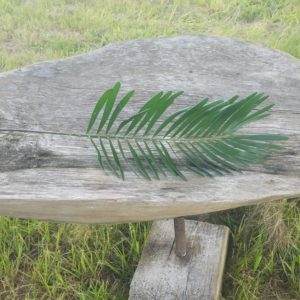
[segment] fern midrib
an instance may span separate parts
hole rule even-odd
[[[221,134],[207,137],[189,138],[178,138],[159,136],[154,137],[152,136],[139,136],[125,135],[103,134],[80,134],[63,132],[43,131],[36,130],[16,129],[0,129],[0,132],[9,133],[17,132],[21,133],[36,134],[43,134],[61,136],[77,137],[96,138],[101,138],[109,140],[115,139],[116,140],[123,140],[128,141],[132,140],[137,141],[165,141],[177,143],[199,143],[199,141],[212,140],[219,140],[227,138],[234,137],[234,134]]]
[[[133,141],[138,142],[152,142],[185,143],[197,143],[206,141],[210,141],[221,140],[231,137],[233,137],[233,134],[222,134],[211,136],[204,137],[190,138],[180,138],[176,137],[152,136],[141,136],[125,135],[103,134],[99,134],[97,135],[92,135],[88,136],[91,138],[95,138],[111,140],[123,140],[127,142]]]

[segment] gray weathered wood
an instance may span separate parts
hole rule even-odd
[[[255,45],[220,37],[183,36],[175,37],[124,42],[110,45],[90,53],[57,61],[43,62],[5,73],[0,73],[0,214],[4,215],[62,221],[97,223],[114,223],[158,219],[220,210],[285,197],[300,196],[300,125],[300,61],[286,54]],[[151,95],[158,90],[182,90],[186,93],[178,100],[173,109],[194,103],[206,95],[212,99],[227,98],[235,94],[243,96],[255,91],[265,92],[276,105],[270,117],[247,128],[245,132],[264,132],[288,135],[291,139],[283,144],[288,148],[282,155],[266,162],[263,166],[253,168],[241,175],[211,179],[190,175],[188,183],[172,179],[149,182],[131,176],[124,182],[112,176],[107,176],[99,168],[94,150],[87,138],[81,136],[85,131],[91,111],[100,94],[116,81],[122,81],[124,92],[134,88],[137,94],[126,110],[126,115],[137,109]],[[65,136],[68,132],[75,136]]]
[[[221,289],[223,273],[226,255],[229,230],[228,227],[193,221],[186,221],[186,228],[188,244],[187,256],[182,258],[177,257],[175,253],[173,223],[171,219],[166,221],[158,221],[154,223],[143,251],[142,256],[131,283],[129,300],[152,300],[157,299],[172,300],[176,299],[185,300],[214,300],[219,298]]]

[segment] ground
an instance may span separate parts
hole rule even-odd
[[[65,0],[0,0],[0,71],[9,70],[38,61],[61,58],[89,51],[116,41],[142,38],[189,34],[221,35],[248,40],[287,52],[300,59],[300,0],[208,0],[182,1],[94,0],[87,1]],[[142,247],[150,227],[149,223],[109,226],[96,226],[64,224],[59,224],[0,217],[0,299],[126,299],[131,278],[140,256]],[[300,209],[298,199],[284,199],[277,203],[255,207],[231,210],[210,217],[211,221],[222,223],[230,227],[232,233],[224,278],[223,299],[300,299]]]

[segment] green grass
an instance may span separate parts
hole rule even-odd
[[[126,299],[128,287],[133,273],[139,259],[144,241],[151,224],[134,224],[114,226],[93,226],[85,225],[57,224],[34,221],[28,221],[2,217],[0,225],[0,249],[1,253],[0,270],[0,299],[114,299]]]
[[[256,207],[238,209],[218,215],[213,220],[226,225],[231,229],[232,237],[229,249],[229,253],[225,271],[223,291],[224,298],[233,300],[256,299],[266,300],[273,299],[300,299],[300,222],[299,218],[300,214],[299,202],[295,201],[285,201],[262,205]]]
[[[200,34],[223,35],[247,40],[285,51],[300,59],[300,0],[218,0],[178,1],[96,0],[92,1],[58,0],[0,0],[0,71],[10,70],[31,63],[48,59],[55,59],[77,54],[101,47],[109,43],[123,40],[186,34]],[[2,217],[0,221],[0,299],[126,299],[130,280],[140,256],[143,243],[150,228],[149,224],[138,224],[107,226],[96,226],[61,224],[13,219]],[[229,226],[232,234],[224,280],[223,299],[300,299],[300,213],[299,202],[293,200],[252,208],[237,209],[212,216],[212,220]]]

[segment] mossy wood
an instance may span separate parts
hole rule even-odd
[[[260,46],[218,37],[185,36],[177,37],[132,41],[113,44],[87,54],[58,61],[44,62],[9,72],[0,74],[0,215],[60,221],[95,223],[117,223],[157,219],[215,211],[287,197],[296,197],[300,195],[300,97],[300,62],[289,55]],[[262,165],[251,167],[241,174],[208,178],[187,174],[187,182],[169,177],[161,180],[147,181],[129,174],[124,181],[99,170],[95,151],[89,140],[83,136],[93,107],[99,95],[117,81],[121,81],[124,93],[135,89],[135,96],[124,109],[125,117],[133,114],[155,91],[180,90],[186,91],[180,100],[171,105],[170,112],[195,104],[204,97],[214,100],[227,99],[234,95],[246,96],[254,91],[263,92],[270,96],[266,103],[275,103],[270,116],[246,127],[244,133],[269,133],[289,136],[289,140],[280,142],[286,149],[281,155],[268,160]]]

